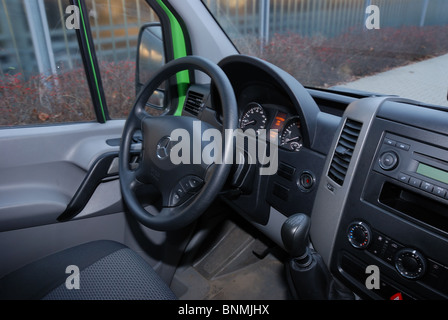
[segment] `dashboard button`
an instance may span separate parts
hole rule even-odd
[[[423,181],[420,186],[421,189],[428,192],[432,192],[434,187],[432,184],[425,181]]]
[[[308,191],[312,189],[316,181],[312,173],[306,171],[302,173],[301,174],[298,182],[299,188],[303,191]]]
[[[445,197],[446,193],[446,189],[438,186],[435,186],[432,192],[436,195],[440,197]]]
[[[374,231],[372,238],[373,241],[371,245],[369,246],[368,251],[377,256],[381,256],[384,253],[385,249],[385,237],[375,232]]]
[[[389,151],[387,151],[382,154],[379,159],[379,164],[382,169],[388,171],[392,170],[397,166],[398,162],[398,156],[395,152]]]
[[[391,146],[396,146],[396,141],[388,138],[385,138],[384,143],[385,144]]]
[[[409,182],[409,184],[415,187],[419,188],[421,184],[422,181],[416,178],[411,178]]]
[[[397,141],[396,146],[397,148],[407,151],[410,149],[410,145],[404,143],[398,142]]]
[[[188,177],[183,179],[182,179],[180,183],[184,190],[184,191],[189,192],[191,189],[192,188],[189,182],[189,178]]]
[[[203,180],[198,177],[194,176],[187,176],[180,181],[180,184],[185,192],[193,192],[193,193],[197,191],[201,188],[204,183]]]
[[[178,184],[175,189],[176,194],[180,197],[178,198],[183,198],[185,194],[185,192],[181,186],[182,185]]]
[[[181,200],[181,198],[177,193],[173,193],[171,199],[170,204],[171,206],[175,206],[178,205]]]
[[[398,180],[399,180],[404,183],[408,183],[410,179],[410,176],[407,175],[403,173],[400,173],[398,176]]]
[[[401,246],[398,244],[392,241],[391,240],[388,244],[384,253],[383,259],[387,262],[389,263],[393,263],[395,254],[396,254],[399,249],[401,249]]]
[[[189,183],[192,189],[192,191],[196,191],[200,189],[204,183],[202,179],[201,179],[197,177],[193,176],[189,178]]]

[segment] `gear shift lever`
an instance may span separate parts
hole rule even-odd
[[[316,300],[339,299],[353,299],[353,294],[334,279],[328,270],[321,256],[316,252],[310,248],[309,232],[310,226],[310,219],[306,214],[299,213],[291,216],[283,223],[281,230],[281,235],[284,247],[291,257],[287,265],[287,276],[291,291],[295,299]]]
[[[282,226],[281,231],[281,235],[284,246],[289,255],[297,261],[306,262],[309,255],[308,246],[309,248],[309,240],[308,238],[310,226],[310,219],[307,215],[303,214],[295,214],[287,219]]]

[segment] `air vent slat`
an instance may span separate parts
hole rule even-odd
[[[341,166],[336,162],[334,162],[333,165],[332,169],[333,169],[342,174],[345,175],[347,171],[347,168],[345,168]]]
[[[187,94],[185,105],[185,111],[186,111],[196,116],[202,111],[204,95],[190,90]]]
[[[330,169],[329,174],[330,177],[331,175],[332,180],[339,184],[339,185],[343,185],[342,184],[345,178],[345,174],[342,174],[337,171],[333,169]]]
[[[347,120],[346,125],[347,128],[350,128],[355,130],[359,132],[360,132],[361,128],[362,128],[362,124],[358,122],[350,120]]]
[[[340,145],[350,150],[354,150],[356,143],[357,142],[353,143],[351,142],[346,140],[344,136],[342,134],[340,141],[339,140],[339,145]]]
[[[360,132],[362,127],[362,123],[348,119],[347,119],[336,147],[330,167],[328,174],[329,177],[338,184],[342,186],[346,176],[356,144],[358,140]]]
[[[342,167],[346,170],[348,169],[349,164],[349,160],[347,161],[346,159],[342,159],[342,158],[335,156],[337,157],[334,157],[333,161],[338,165]]]
[[[355,130],[347,127],[343,130],[345,131],[343,132],[354,137],[357,137],[359,134],[359,130]]]
[[[344,140],[346,140],[354,144],[356,144],[359,133],[358,133],[355,135],[352,134],[347,132],[348,131],[344,131],[343,133],[342,131],[342,138],[343,136]]]

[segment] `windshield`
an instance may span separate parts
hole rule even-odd
[[[202,0],[241,53],[259,57],[276,65],[288,72],[305,86],[310,87],[349,91],[364,91],[377,94],[396,95],[426,103],[447,106],[448,72],[448,1],[443,0],[233,0]]]

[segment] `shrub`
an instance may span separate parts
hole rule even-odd
[[[236,40],[236,44],[243,53],[255,55],[273,63],[290,73],[302,83],[309,86],[328,87],[387,70],[413,62],[430,58],[448,52],[446,37],[448,33],[448,26],[387,28],[376,30],[358,30],[352,29],[334,38],[326,38],[321,36],[304,37],[294,33],[275,34],[269,43],[262,45],[256,37],[247,37]],[[20,73],[4,75],[0,80],[0,125],[7,126],[69,122],[92,121],[96,120],[95,114],[83,67],[79,66],[69,70],[59,69],[57,74],[49,76],[37,75],[26,77]],[[109,114],[113,118],[127,118],[135,97],[135,70],[136,66],[134,61],[123,60],[116,62],[100,61],[101,76]]]
[[[135,77],[136,65],[135,61],[123,60],[118,62],[100,62],[100,68],[102,77],[102,81],[107,103],[109,113],[112,118],[127,118],[135,98]]]
[[[0,125],[7,126],[69,122],[96,121],[96,117],[92,103],[90,92],[83,67],[78,67],[68,70],[59,69],[57,74],[49,76],[41,75],[35,75],[27,77],[20,73],[12,74],[6,74],[0,81]],[[115,118],[126,118],[132,105],[135,95],[135,62],[125,61],[115,62],[101,62],[100,67],[103,86],[110,115]]]
[[[76,121],[84,121],[94,119],[94,114],[88,88],[86,83],[83,69],[79,68],[65,72],[61,72],[56,75],[47,76],[41,75],[35,75],[30,77],[26,77],[20,73],[12,75],[8,74],[0,80],[0,99],[2,103],[0,107],[0,124],[9,126],[16,125],[23,125],[39,123],[71,122]]]
[[[443,54],[448,52],[448,45],[447,40],[448,26],[436,26],[418,27],[413,26],[397,28],[384,28],[377,30],[367,30],[351,29],[335,38],[326,38],[321,36],[305,37],[295,33],[275,34],[268,44],[261,45],[259,40],[254,37],[238,39],[235,43],[242,53],[258,56],[282,68],[294,76],[302,83],[310,86],[327,87],[377,73],[414,62],[423,60]]]

